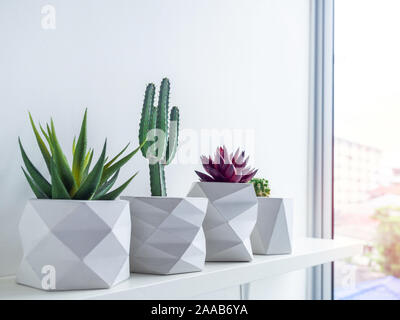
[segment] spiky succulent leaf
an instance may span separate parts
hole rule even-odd
[[[120,170],[118,170],[110,179],[98,187],[98,188],[93,198],[93,200],[98,200],[108,192],[112,187],[115,183],[118,177],[119,173]]]
[[[31,188],[35,195],[38,199],[48,199],[48,196],[37,186],[29,175],[25,170],[23,167],[21,167],[26,178]]]
[[[94,153],[94,150],[93,149],[89,150],[86,157],[85,156],[84,169],[82,176],[82,182],[87,177],[89,172],[93,157]]]
[[[216,181],[218,181],[223,182],[224,180],[228,181],[228,178],[224,176],[224,174],[218,169],[211,167],[206,170]]]
[[[142,148],[143,144],[141,145],[130,153],[117,162],[111,166],[107,168],[104,169],[101,179],[101,184],[108,180],[112,175],[130,160],[138,151]]]
[[[76,145],[76,135],[73,140],[72,149],[72,154],[75,155]]]
[[[242,176],[240,174],[236,174],[232,176],[228,182],[235,183],[240,183],[241,181]]]
[[[120,195],[123,191],[130,183],[138,173],[138,172],[136,173],[118,188],[110,192],[99,198],[99,200],[113,200]]]
[[[54,199],[70,199],[70,195],[68,191],[64,185],[57,169],[56,163],[53,157],[51,160],[51,173],[52,189],[52,193],[51,198]]]
[[[232,163],[234,163],[235,167],[240,168],[245,168],[247,164],[248,158],[248,156],[246,160],[245,157],[245,153],[244,151],[237,157],[233,157],[232,159]]]
[[[42,133],[48,143],[49,145],[50,143],[49,137],[47,133],[43,128],[41,124],[39,122],[39,126]]]
[[[104,169],[108,168],[109,167],[124,153],[130,144],[129,142],[116,156],[109,161],[108,161],[104,167]],[[145,142],[144,140],[143,145]]]
[[[57,169],[57,170],[64,185],[70,194],[73,194],[77,187],[72,171],[64,154],[58,141],[55,129],[53,120],[51,120],[50,134],[49,135],[51,141],[52,149],[52,153]]]
[[[97,162],[80,187],[73,197],[74,199],[83,200],[91,200],[96,191],[100,183],[101,178],[103,173],[103,170],[105,159],[107,140],[104,144],[102,152]]]
[[[84,168],[85,168],[89,165],[91,158],[93,155],[94,149],[90,149],[86,154],[84,162]],[[107,159],[106,157],[105,162]]]
[[[242,183],[246,183],[250,182],[253,177],[255,176],[258,171],[259,170],[252,170],[252,171],[242,176],[241,180],[239,181]]]
[[[37,129],[35,125],[32,117],[30,111],[29,113],[29,117],[32,128],[37,141],[37,143],[44,159],[47,167],[50,173],[50,159],[51,157],[49,152],[46,146]]]
[[[87,110],[86,108],[82,123],[80,133],[74,149],[73,158],[72,171],[77,187],[81,185],[83,174],[85,167],[85,159],[87,155],[86,148],[87,150]]]
[[[214,177],[213,179],[210,175],[209,177],[208,175],[201,172],[195,170],[195,172],[199,177],[201,182],[215,182]]]
[[[18,140],[22,157],[27,170],[29,173],[31,177],[34,182],[46,196],[50,198],[51,196],[51,186],[50,184],[33,164],[28,157],[22,145],[20,138],[18,138]]]
[[[234,165],[232,164],[227,164],[227,165],[224,171],[223,170],[223,174],[227,179],[231,180],[233,176],[237,174],[237,172]]]
[[[47,135],[50,141],[50,145],[51,144],[51,140],[50,139],[51,135],[51,131],[50,127],[48,123],[46,123],[46,125]]]

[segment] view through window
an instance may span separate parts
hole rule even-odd
[[[353,300],[370,299],[400,299],[400,42],[398,38],[400,27],[400,0],[336,0],[335,7],[335,159],[334,192],[335,235],[362,239],[365,243],[363,255],[335,263],[335,299]]]

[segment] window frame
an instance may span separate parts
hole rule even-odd
[[[310,212],[308,230],[309,236],[317,238],[333,239],[334,235],[333,193],[334,161],[334,42],[334,0],[311,0],[310,43],[310,111],[309,154],[310,158],[308,170],[309,174],[309,195],[308,204]],[[312,268],[309,274],[309,297],[316,300],[328,300],[333,299],[333,263],[323,265]]]

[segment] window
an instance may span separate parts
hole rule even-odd
[[[398,124],[400,117],[400,42],[396,40],[400,29],[400,0],[336,0],[335,5],[335,135],[335,173],[334,177],[335,187],[334,207],[335,227],[335,236],[346,236],[361,239],[366,242],[363,255],[335,263],[334,274],[334,299],[354,300],[371,299],[400,299],[400,144]]]

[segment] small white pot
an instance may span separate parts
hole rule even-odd
[[[131,248],[130,253],[131,271],[139,273],[161,274],[166,275],[202,271],[205,261],[205,240],[202,226],[207,206],[207,200],[194,198],[150,197],[122,197],[130,202],[132,226]]]
[[[21,218],[19,228],[23,251],[23,258],[17,273],[17,283],[45,290],[64,290],[109,288],[114,285],[129,278],[129,251],[131,222],[128,202],[119,200],[111,201],[50,200],[28,200]]]
[[[258,215],[257,222],[251,237],[251,242],[254,254],[265,255],[269,255],[290,254],[292,251],[292,240],[293,218],[293,203],[292,199],[276,198],[268,198],[258,197]]]
[[[209,200],[206,216],[203,224],[206,240],[206,261],[251,261],[253,258],[250,237],[256,223],[257,217],[257,199],[252,184],[208,182],[194,182],[187,196],[198,197],[203,197]]]

